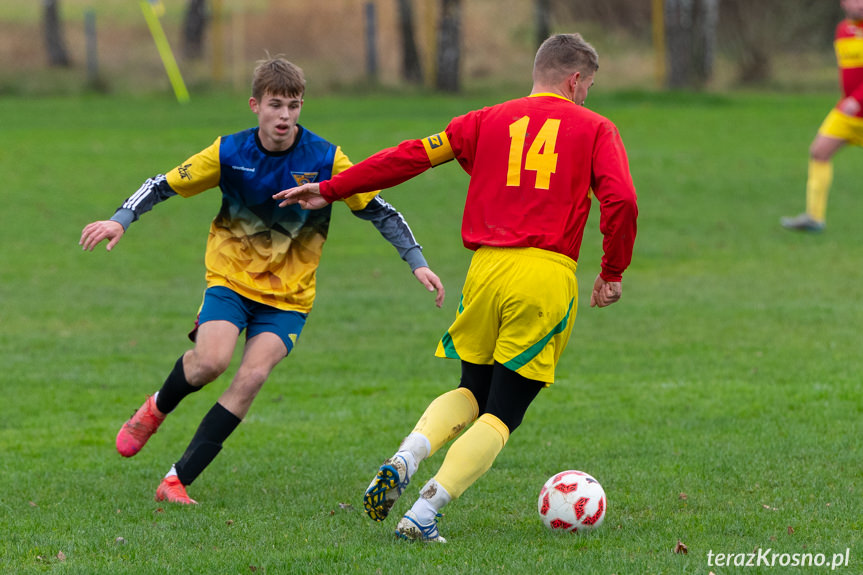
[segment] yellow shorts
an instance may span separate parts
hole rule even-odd
[[[566,256],[537,248],[506,248],[482,247],[474,253],[467,276],[456,318],[438,345],[435,356],[459,359],[475,364],[490,365],[495,361],[527,378],[549,384],[553,383],[556,365],[569,339],[576,314],[578,298],[575,262]]]
[[[863,146],[863,118],[849,116],[834,108],[825,118],[818,131],[819,134],[824,136],[843,140],[851,144],[859,146]]]

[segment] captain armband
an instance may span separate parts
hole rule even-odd
[[[445,132],[441,132],[422,139],[423,146],[427,154],[432,167],[436,166],[454,159],[455,156],[453,152],[447,136]]]

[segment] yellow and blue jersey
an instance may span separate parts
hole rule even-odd
[[[222,192],[221,208],[211,224],[205,258],[207,287],[224,286],[249,299],[281,309],[310,312],[315,296],[315,276],[330,223],[332,206],[317,210],[305,210],[296,205],[281,207],[271,196],[279,191],[304,183],[325,180],[351,166],[351,162],[340,148],[298,125],[299,130],[294,146],[283,152],[269,152],[261,145],[255,128],[217,138],[213,144],[185,161],[167,173],[150,179],[119,208],[113,219],[126,227],[156,204],[175,195],[190,197],[217,186]],[[392,243],[413,269],[426,265],[419,247],[402,216],[373,192],[348,198],[345,202],[358,217],[372,221],[386,239]]]

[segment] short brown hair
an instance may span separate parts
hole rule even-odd
[[[533,80],[553,84],[562,80],[567,76],[577,71],[587,74],[594,74],[598,69],[598,55],[595,49],[577,33],[553,35],[544,41],[537,51],[534,64],[533,75]]]
[[[277,96],[291,96],[302,97],[305,89],[305,79],[302,69],[282,57],[275,57],[259,61],[254,71],[252,86],[252,97],[259,101],[268,93]]]

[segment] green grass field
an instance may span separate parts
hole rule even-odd
[[[826,233],[811,237],[791,234],[777,225],[803,207],[808,143],[835,96],[604,94],[598,85],[587,104],[619,124],[639,194],[640,222],[633,267],[626,273],[622,301],[604,310],[589,309],[588,293],[599,264],[598,210],[593,213],[579,263],[581,305],[557,383],[537,399],[490,472],[444,511],[445,546],[409,545],[392,537],[396,518],[374,525],[361,511],[361,493],[431,398],[457,384],[458,363],[433,358],[434,346],[454,314],[470,255],[460,244],[459,219],[467,179],[455,164],[442,167],[384,195],[406,215],[449,295],[442,311],[372,227],[337,208],[319,275],[319,297],[299,345],[280,365],[224,451],[189,490],[201,504],[190,509],[153,502],[156,484],[181,452],[232,372],[184,402],[138,457],[124,461],[114,450],[115,431],[148,394],[154,393],[188,342],[185,340],[203,291],[203,250],[208,224],[220,204],[216,191],[186,201],[177,197],[137,222],[113,252],[84,253],[76,246],[81,227],[105,217],[147,177],[170,168],[217,137],[255,123],[243,96],[199,96],[180,107],[170,97],[133,98],[0,99],[0,571],[9,573],[589,573],[590,574],[828,572],[834,553],[851,562],[835,572],[863,574],[863,196],[859,195],[859,149],[838,156]],[[461,97],[308,97],[301,122],[342,146],[355,161],[383,146],[441,130],[451,116],[514,94]],[[536,497],[547,476],[564,469],[583,469],[602,481],[610,504],[604,527],[589,536],[559,536],[545,530],[536,515]],[[771,549],[771,554],[824,554],[829,567],[716,567],[708,558]],[[418,488],[441,464],[443,452],[423,464],[414,481]],[[407,510],[415,489],[393,513]]]

